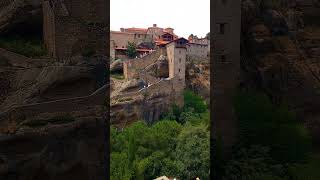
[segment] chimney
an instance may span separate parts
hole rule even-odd
[[[153,24],[153,27],[157,27],[157,24]]]
[[[125,31],[124,28],[120,28],[120,31],[123,32]]]

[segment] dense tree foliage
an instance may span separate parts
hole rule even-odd
[[[311,138],[302,124],[297,121],[294,114],[288,110],[288,108],[284,105],[276,106],[272,104],[270,100],[266,95],[261,94],[251,95],[253,94],[240,93],[235,100],[235,106],[239,124],[240,132],[240,141],[246,145],[253,144],[257,144],[269,147],[272,158],[282,162],[295,162],[303,160],[310,153],[311,147]]]
[[[295,114],[289,111],[286,105],[274,105],[266,95],[252,92],[240,92],[235,98],[235,108],[238,119],[239,126],[239,143],[234,147],[231,160],[226,163],[222,170],[225,175],[223,179],[228,180],[266,180],[270,179],[277,180],[306,179],[319,179],[319,172],[320,168],[319,163],[314,163],[315,156],[311,151],[311,139],[307,131],[301,123],[296,119]]]
[[[123,179],[153,179],[163,175],[177,177],[184,179],[189,179],[199,177],[202,179],[209,179],[210,141],[210,134],[208,129],[209,115],[208,111],[201,109],[202,105],[196,110],[189,108],[193,104],[200,105],[205,101],[194,94],[190,99],[192,93],[188,92],[185,96],[185,100],[190,101],[189,105],[182,108],[174,106],[171,112],[164,116],[165,118],[154,124],[149,126],[145,123],[141,121],[136,122],[122,131],[118,131],[112,127],[111,130],[111,137],[110,141],[111,147],[111,158],[110,171],[112,180]],[[175,120],[181,120],[182,123]]]

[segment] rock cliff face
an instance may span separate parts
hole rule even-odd
[[[31,59],[0,49],[0,57],[6,61],[0,65],[0,146],[0,179],[16,180],[43,179],[81,179],[86,180],[92,178],[97,180],[102,179],[106,176],[105,169],[105,138],[106,120],[102,117],[106,110],[103,106],[107,91],[106,85],[96,91],[98,83],[95,75],[98,68],[94,65],[69,65],[53,63],[51,59],[40,59],[42,60]]]
[[[5,59],[7,64],[0,65],[0,78],[3,85],[0,90],[0,110],[4,110],[16,105],[21,105],[33,103],[38,103],[55,100],[83,96],[91,94],[97,88],[99,80],[95,77],[96,70],[97,65],[93,64],[85,64],[71,65],[60,63],[55,63],[49,59],[45,59],[33,60],[2,49],[0,52],[0,59]]]
[[[84,120],[68,124],[58,125],[39,128],[36,130],[26,130],[9,136],[1,135],[0,142],[1,147],[0,152],[0,179],[15,180],[25,180],[62,179],[77,179],[82,180],[93,179],[97,180],[105,178],[104,165],[105,160],[104,133],[104,123],[102,119],[91,119],[90,121]]]
[[[41,1],[39,0],[2,0],[0,3],[0,33],[7,32],[11,30],[14,26],[20,23],[25,22],[31,23],[42,24],[41,19],[42,10],[41,7]],[[33,22],[30,21],[33,20]]]
[[[0,48],[0,179],[14,180],[61,179],[92,179],[97,180],[104,179],[107,175],[105,165],[107,152],[105,131],[109,129],[107,126],[105,101],[108,88],[105,84],[106,61],[98,55],[107,51],[99,47],[95,48],[97,56],[87,56],[73,55],[66,61],[58,61],[53,58],[32,59]],[[38,35],[41,39],[42,27],[42,6],[40,0],[1,0],[0,5],[0,36],[5,38],[9,34],[17,34],[27,38],[22,35]],[[91,32],[92,37],[98,35]],[[56,46],[64,47],[62,43]],[[74,34],[64,34],[69,36]],[[24,34],[25,30],[29,33]],[[75,9],[80,7],[74,6]]]
[[[189,59],[186,64],[186,84],[187,88],[192,90],[204,98],[208,104],[210,101],[210,63],[209,59],[203,59],[199,58],[201,59]]]
[[[296,111],[299,119],[305,123],[312,131],[314,139],[319,141],[320,114],[315,112],[319,111],[320,99],[320,63],[319,58],[320,40],[320,25],[312,19],[315,18],[320,19],[318,1],[287,1],[283,0],[277,3],[265,5],[264,1],[244,0],[243,2],[242,9],[244,16],[242,16],[242,57],[241,64],[245,75],[244,82],[249,86],[255,86],[261,89],[270,95],[275,103],[283,101],[289,104],[292,110]]]

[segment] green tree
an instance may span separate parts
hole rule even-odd
[[[202,113],[206,111],[207,110],[207,106],[204,100],[201,96],[197,95],[191,91],[189,90],[188,90],[184,92],[184,103],[185,103],[184,107],[187,108],[193,108],[195,113]]]
[[[110,168],[110,179],[113,180],[131,180],[131,178],[133,174],[133,172],[129,166],[128,167],[129,162],[126,153],[121,153],[113,152],[111,153]]]
[[[239,180],[243,179],[248,180],[266,180],[270,179],[275,180],[285,180],[282,177],[286,179],[285,175],[286,171],[284,165],[278,164],[271,158],[270,153],[268,147],[258,146],[251,146],[247,148],[241,147],[234,150],[232,160],[228,162],[228,163],[225,169],[225,175],[224,180]]]
[[[184,179],[192,179],[198,177],[201,179],[209,179],[210,167],[210,135],[205,126],[186,126],[181,132],[178,138],[177,146],[176,151],[176,163],[179,170],[179,178]]]
[[[239,123],[240,137],[240,141],[247,145],[255,144],[270,147],[270,153],[273,159],[283,162],[297,162],[305,159],[311,150],[311,138],[304,126],[297,121],[294,114],[288,110],[288,109],[285,105],[277,106],[273,105],[268,97],[264,94],[248,93],[239,93],[235,101],[235,108]]]
[[[135,58],[138,54],[136,48],[137,50],[137,47],[135,43],[133,42],[128,42],[127,47],[127,56],[130,58]]]

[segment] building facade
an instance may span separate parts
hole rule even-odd
[[[235,143],[237,131],[236,130],[236,119],[233,107],[232,98],[237,88],[240,69],[240,48],[241,4],[241,0],[213,0],[212,3],[213,23],[211,28],[214,41],[214,47],[212,69],[213,78],[211,83],[214,83],[213,94],[214,99],[212,108],[213,116],[213,125],[215,134],[217,138],[221,138],[223,149],[226,154],[231,150],[231,146]]]
[[[57,1],[59,0],[46,0],[43,2],[44,42],[49,54],[56,59],[64,61],[74,56],[81,55],[89,49],[95,50],[95,54],[105,55],[107,51],[105,42],[107,30],[106,32],[108,19],[105,10],[108,7],[104,0],[95,0],[75,2],[71,0]]]
[[[181,38],[174,41],[173,41],[166,46],[167,51],[167,55],[169,71],[169,78],[179,77],[178,78],[179,82],[180,80],[185,86],[185,77],[186,63],[187,47],[186,49],[187,40],[183,38]]]
[[[186,45],[187,49],[187,55],[191,57],[210,58],[209,57],[209,52],[211,51],[208,51],[208,45],[204,44],[190,43],[190,42]]]

